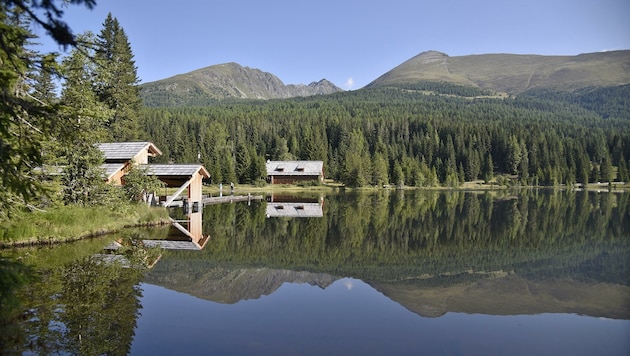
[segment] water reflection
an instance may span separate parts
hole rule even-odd
[[[267,198],[266,213],[267,218],[279,218],[283,217],[294,218],[319,218],[323,217],[324,196],[312,198],[297,196],[273,194]]]
[[[596,194],[585,192],[528,191],[517,194],[410,192],[366,194],[343,194],[328,198],[323,219],[264,219],[269,208],[261,204],[244,213],[235,206],[216,206],[210,214],[231,223],[232,229],[220,228],[222,224],[207,225],[205,230],[214,237],[200,255],[171,254],[146,276],[146,281],[162,285],[209,300],[237,300],[235,290],[248,290],[253,295],[267,295],[280,284],[268,285],[264,281],[302,282],[291,279],[293,271],[306,271],[336,279],[348,276],[359,278],[414,313],[433,317],[455,312],[507,315],[547,313],[576,313],[606,318],[630,319],[630,277],[627,261],[629,241],[628,194]],[[242,276],[238,288],[231,282],[234,275]],[[202,285],[214,292],[208,293],[197,287]],[[220,293],[223,299],[215,298]]]
[[[143,284],[146,296],[143,300],[143,312],[131,350],[132,354],[244,355],[470,355],[626,355],[630,345],[627,340],[628,321],[588,318],[573,314],[545,314],[533,316],[525,315],[509,317],[474,314],[450,313],[439,318],[427,318],[419,317],[391,301],[363,281],[344,277],[324,289],[306,284],[285,283],[272,296],[230,304],[214,303],[151,284]]]
[[[12,291],[20,303],[6,303],[4,298],[0,307],[0,354],[18,354],[25,352],[32,354],[76,354],[87,355],[110,354],[125,354],[129,352],[135,331],[142,294],[139,284],[143,273],[141,266],[146,256],[143,249],[129,249],[125,259],[136,267],[131,269],[124,263],[114,260],[106,261],[102,257],[103,242],[88,241],[79,244],[51,248],[34,248],[3,252],[2,259],[13,257],[21,264],[31,266],[28,273],[22,270],[21,278],[28,278],[30,283]],[[4,290],[8,285],[2,284]],[[3,270],[3,277],[7,276]]]
[[[198,210],[194,212],[187,212],[183,213],[176,218],[172,218],[172,225],[167,236],[159,239],[144,239],[143,244],[148,248],[153,248],[157,247],[169,250],[200,250],[204,248],[209,239],[209,235],[203,233],[203,218],[202,211]],[[172,215],[175,213],[172,210]]]
[[[485,353],[512,353],[516,344],[523,354],[542,353],[593,354],[605,346],[608,354],[627,354],[630,313],[630,221],[629,194],[550,191],[529,191],[489,193],[388,191],[367,194],[342,192],[325,198],[313,198],[323,208],[319,219],[268,218],[268,205],[282,199],[208,206],[195,216],[173,214],[187,233],[167,228],[128,231],[125,235],[43,249],[3,251],[1,263],[0,351],[83,354],[168,353],[207,354],[307,354],[336,353],[350,354]],[[151,256],[162,255],[151,270],[94,260],[114,239],[122,245],[121,253],[135,262],[131,266],[150,266]],[[145,242],[177,240],[192,243],[198,237],[196,251],[147,249]]]

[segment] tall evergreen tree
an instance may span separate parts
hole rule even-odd
[[[102,177],[100,166],[103,161],[102,153],[93,145],[105,137],[104,123],[111,117],[112,111],[99,101],[93,90],[92,74],[96,65],[90,58],[92,54],[75,48],[62,64],[62,71],[66,80],[61,97],[61,102],[63,106],[60,117],[65,123],[59,127],[59,155],[65,158],[66,164],[62,181],[64,185],[63,196],[67,204],[91,205],[100,203],[106,190]],[[86,42],[91,41],[93,36],[89,33],[78,38]]]
[[[101,64],[96,69],[96,92],[100,100],[115,112],[112,117],[107,123],[110,133],[110,139],[117,141],[125,141],[138,139],[140,135],[139,129],[138,118],[142,103],[139,93],[140,89],[138,85],[139,80],[133,54],[126,33],[116,18],[109,13],[97,38],[95,58]]]
[[[53,136],[52,130],[56,125],[55,119],[59,106],[48,103],[34,93],[29,76],[33,73],[51,66],[53,56],[43,55],[26,48],[32,35],[29,29],[33,22],[42,27],[54,41],[62,46],[75,46],[77,43],[69,27],[62,19],[63,12],[58,1],[51,0],[45,1],[10,0],[0,2],[0,218],[17,207],[21,206],[46,193],[33,169],[43,164],[42,147]],[[91,9],[95,4],[95,0],[74,0],[62,2],[66,4],[84,5]]]

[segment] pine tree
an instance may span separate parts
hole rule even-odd
[[[66,79],[60,100],[63,108],[59,113],[60,124],[57,134],[60,150],[58,154],[66,159],[62,183],[64,184],[63,199],[66,204],[92,205],[103,203],[107,189],[102,179],[103,173],[99,167],[103,162],[102,154],[94,145],[105,137],[104,123],[111,117],[112,111],[99,101],[94,92],[93,87],[92,74],[96,64],[90,59],[91,53],[87,53],[83,50],[76,49],[63,61],[61,69]],[[90,41],[93,35],[88,33],[78,38],[83,41]]]
[[[72,146],[78,143],[87,143],[91,145],[103,140],[106,136],[105,127],[107,122],[111,119],[113,112],[104,103],[100,102],[94,91],[93,73],[98,65],[91,60],[92,53],[82,49],[75,49],[62,63],[61,69],[66,80],[61,95],[61,101],[63,109],[61,113],[64,121],[59,129],[63,131],[57,133],[58,138],[64,140],[64,146]],[[88,42],[93,41],[93,34],[87,33],[78,37],[79,41]]]
[[[383,154],[377,153],[374,158],[373,168],[372,183],[378,186],[389,183],[388,171],[388,167],[387,162]]]
[[[486,184],[490,182],[493,178],[494,172],[494,165],[493,161],[492,156],[489,152],[485,157],[481,173],[484,180]]]
[[[39,100],[35,100],[30,94],[32,88],[29,85],[28,75],[34,71],[41,57],[25,48],[32,35],[28,29],[28,24],[23,11],[9,5],[5,2],[0,2],[0,218],[6,216],[18,206],[23,206],[45,192],[32,168],[42,165],[42,145],[49,137],[47,133],[55,108]]]
[[[628,182],[630,180],[626,162],[624,157],[621,155],[618,167],[618,181],[624,182]]]
[[[57,87],[54,80],[54,72],[53,68],[47,67],[43,67],[38,69],[34,76],[34,81],[32,90],[33,94],[32,93],[33,97],[42,102],[43,104],[48,105],[55,103],[57,100],[56,89]],[[54,61],[54,56],[50,56],[49,59]]]
[[[138,139],[140,135],[138,117],[142,103],[139,93],[139,81],[131,47],[126,34],[116,18],[109,13],[97,38],[95,58],[100,65],[95,72],[97,80],[95,89],[100,101],[104,102],[110,109],[114,110],[114,114],[107,124],[110,132],[110,138],[115,141],[125,141]]]

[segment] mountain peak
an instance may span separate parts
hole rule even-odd
[[[141,94],[147,106],[169,106],[206,105],[213,102],[225,99],[272,99],[329,94],[343,90],[325,79],[307,85],[299,84],[285,85],[279,78],[272,74],[258,69],[242,66],[234,61],[210,66],[161,80],[143,84]]]
[[[413,59],[420,60],[430,62],[430,61],[443,60],[449,57],[446,53],[441,52],[434,50],[430,50],[428,51],[422,52],[411,59]]]

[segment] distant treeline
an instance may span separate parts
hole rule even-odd
[[[465,181],[500,179],[500,183],[536,185],[549,185],[616,181],[628,181],[627,160],[630,155],[630,113],[624,98],[616,98],[627,91],[629,87],[570,94],[568,99],[541,92],[508,99],[470,97],[488,93],[473,88],[468,90],[452,85],[433,83],[413,86],[367,89],[314,97],[262,101],[227,102],[201,107],[146,108],[140,116],[147,136],[163,150],[162,161],[195,162],[198,156],[211,173],[213,182],[257,182],[265,177],[265,160],[324,160],[326,176],[350,186],[401,184],[415,186],[458,185]],[[428,95],[421,90],[450,95]],[[607,111],[607,103],[618,102]]]

